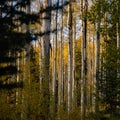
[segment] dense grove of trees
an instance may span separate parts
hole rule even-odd
[[[119,120],[120,118],[120,13],[120,1],[118,0],[52,0],[1,0],[0,3],[0,120]]]

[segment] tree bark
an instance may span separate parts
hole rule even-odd
[[[87,20],[86,16],[88,3],[87,0],[84,1],[82,0],[81,3],[82,20],[83,18],[82,23],[82,43],[81,47],[82,45],[81,50],[82,48],[81,52],[82,56],[82,61],[81,76],[81,120],[85,120],[86,105],[86,79],[87,71],[86,56],[87,56],[86,53],[86,48],[87,34]],[[84,12],[84,16],[83,14]]]
[[[72,85],[73,73],[72,75],[73,67],[73,37],[72,22],[72,18],[73,20],[72,15],[72,4],[71,0],[69,0],[69,4],[68,9],[69,10],[68,13],[68,24],[69,34],[69,38],[68,53],[68,112],[72,109],[72,105],[71,107],[72,101]]]
[[[53,1],[49,0],[43,0],[42,3],[42,8],[43,12],[41,18],[42,16],[41,20],[42,18],[41,24],[42,22],[41,30],[42,36],[41,40],[43,44],[42,45],[42,50],[43,48],[42,55],[42,80],[43,78],[42,83],[42,95],[41,93],[42,99],[42,106],[41,106],[43,110],[41,114],[43,114],[43,119],[49,119],[50,113],[50,92],[49,88],[50,80],[50,75],[49,71],[50,65],[50,41],[51,25],[51,2]]]
[[[49,71],[49,67],[50,57],[50,38],[51,24],[51,8],[50,10],[51,4],[51,0],[43,0],[43,6],[42,4],[44,12],[42,14],[42,20],[43,18],[42,23],[42,29],[41,27],[43,35],[42,37],[43,45],[43,50],[44,48],[43,53],[44,65],[46,70],[45,70],[48,76]]]
[[[61,24],[60,37],[60,75],[58,83],[58,103],[59,105],[63,104],[63,10],[62,8],[61,15]],[[63,0],[62,1],[62,6],[63,4]]]
[[[93,108],[93,112],[96,112],[98,110],[97,103],[97,98],[96,100],[97,96],[96,96],[98,93],[97,89],[98,85],[98,80],[97,80],[99,72],[99,66],[100,52],[100,35],[99,30],[100,26],[100,22],[97,22],[95,26],[96,26],[96,36],[95,34],[96,38],[96,43],[95,48],[96,46],[95,59],[95,67],[94,65],[95,69],[94,67],[94,73],[93,86],[93,106],[92,104]]]
[[[73,100],[72,106],[74,109],[76,100],[75,97],[75,87],[76,89],[75,84],[75,64],[76,60],[75,62],[75,57],[76,43],[76,18],[74,19],[73,32],[73,62],[72,65],[73,65],[72,69],[73,67],[72,72],[72,77],[73,75],[72,84],[72,102]]]

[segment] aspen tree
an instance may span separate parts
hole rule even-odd
[[[91,95],[91,85],[90,87],[91,83],[91,78],[92,80],[91,75],[91,70],[92,72],[91,63],[91,58],[92,54],[91,56],[91,49],[90,51],[91,47],[90,32],[90,27],[89,25],[88,32],[88,41],[87,46],[88,44],[87,51],[87,55],[88,53],[87,58],[88,71],[87,74],[87,87],[88,85],[87,89],[88,93],[87,91],[87,103],[89,110],[90,108],[91,102],[90,104],[91,99],[90,101]]]
[[[57,75],[57,48],[58,44],[57,46],[58,40],[58,29],[57,31],[58,27],[58,12],[59,4],[59,0],[57,0],[56,3],[56,7],[57,7],[55,15],[55,31],[56,29],[55,34],[54,47],[54,59],[53,63],[54,61],[53,65],[54,63],[53,74],[53,90],[54,104],[54,108],[55,106],[54,110],[56,110],[53,112],[56,112],[57,100],[57,92],[58,94],[57,87],[57,80],[58,82],[57,78],[58,80]]]
[[[73,67],[73,37],[72,22],[73,21],[72,18],[73,20],[72,15],[72,4],[71,0],[69,0],[68,11],[68,23],[69,37],[68,35],[69,39],[68,52],[68,112],[72,109],[72,105],[71,107],[72,101],[72,85],[73,75],[72,77],[73,73],[72,75]]]
[[[38,39],[39,49],[39,77],[40,91],[42,87],[43,73],[43,69],[42,71],[43,65],[43,57],[44,51],[43,53],[44,50],[43,41],[41,36],[40,35]],[[39,17],[40,29],[39,27],[40,31],[39,29],[40,34],[42,34],[42,24],[41,26],[42,20],[42,12],[41,14],[40,12]],[[38,0],[39,5],[39,9],[41,12],[42,8],[42,4],[41,0]]]
[[[117,33],[117,49],[119,49],[120,47],[120,29],[119,31],[120,25],[120,19],[119,12],[120,12],[119,8],[120,2],[118,0],[117,3],[117,10],[118,20],[116,25],[117,31],[116,29]],[[119,68],[117,69],[118,75],[118,79],[120,77],[120,73],[118,72],[120,72]],[[120,60],[118,59],[117,63],[118,62],[119,65]]]
[[[88,1],[86,0],[85,1],[81,0],[81,6],[82,20],[83,18],[82,23],[82,42],[81,47],[82,61],[81,76],[81,120],[85,120],[86,105],[86,79],[87,71],[86,56],[86,49],[87,35],[87,15],[86,17],[87,13]]]
[[[26,52],[28,55],[27,61],[28,60],[27,62],[30,64],[30,45],[26,45]],[[31,13],[30,0],[28,0],[28,3],[26,7],[26,13],[29,14]],[[28,81],[30,86],[30,65],[26,66],[29,68],[27,68],[28,70]],[[28,35],[30,31],[30,29],[29,22],[26,26],[26,31]]]
[[[22,68],[23,66],[22,73],[22,77],[24,84],[26,81],[26,67],[25,69],[26,65],[26,51],[24,49],[21,54],[23,55],[21,55],[22,59]],[[26,89],[23,89],[22,92],[22,99],[21,97],[22,101],[21,99],[21,105],[24,106],[25,104],[25,99],[24,101],[25,97],[24,90]],[[21,114],[21,119],[25,118],[24,117],[24,113],[22,109]]]
[[[43,8],[44,12],[42,14],[42,20],[43,18],[42,23],[42,29],[41,27],[43,35],[42,37],[43,45],[43,50],[44,48],[43,53],[43,57],[46,70],[47,71],[45,72],[49,71],[49,66],[50,52],[50,37],[51,23],[51,8],[50,10],[51,4],[51,0],[43,0],[42,3]],[[50,72],[46,73],[48,74]]]
[[[59,105],[63,104],[63,41],[64,43],[63,38],[63,9],[62,7],[61,14],[61,24],[60,37],[60,75],[58,83],[58,103]],[[63,0],[61,1],[61,5],[63,5]]]
[[[49,83],[50,78],[49,80],[49,78],[50,58],[50,41],[51,25],[51,5],[52,1],[50,0],[43,0],[42,3],[42,12],[41,19],[42,17],[41,26],[41,30],[42,36],[41,40],[43,44],[42,45],[43,50],[42,51],[42,65],[43,63],[42,71],[43,75],[42,73],[43,78],[42,89],[42,108],[43,110],[41,114],[43,114],[43,119],[47,119],[49,118],[49,114],[50,110],[49,112],[50,98]]]
[[[99,66],[100,52],[100,34],[98,28],[99,30],[100,23],[96,23],[95,27],[96,25],[96,36],[95,34],[96,37],[95,42],[96,40],[96,44],[95,47],[96,45],[95,59],[95,64],[94,68],[95,66],[94,70],[94,74],[93,87],[93,112],[94,112],[99,108],[96,108],[97,106],[96,107],[97,103],[96,99],[97,101],[96,96],[97,98],[96,94],[99,94],[97,92],[97,88],[98,84],[97,86],[98,83],[97,78],[98,76]]]
[[[75,66],[75,61],[76,63],[75,57],[76,43],[76,18],[74,19],[73,32],[73,42],[72,40],[73,44],[73,62],[72,60],[73,64],[72,62],[73,67],[71,68],[73,68],[72,71],[72,78],[73,76],[72,83],[72,103],[73,101],[72,106],[74,109],[75,105],[75,101],[76,103],[75,96],[75,87],[76,89],[75,82],[75,71],[76,73]]]
[[[119,12],[120,12],[119,8],[120,2],[118,0],[117,2],[117,13],[118,19],[116,25],[117,39],[117,48],[118,52],[119,52],[120,46],[120,29],[119,31],[120,25],[120,19]],[[120,68],[119,67],[120,59],[118,57],[117,64],[118,64],[117,71],[117,79],[120,79]],[[120,96],[117,92],[117,102],[119,102],[119,98]],[[119,53],[118,53],[118,54],[119,54]]]

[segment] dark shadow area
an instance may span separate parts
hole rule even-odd
[[[50,7],[46,7],[45,9],[41,9],[40,12],[40,14],[44,13],[47,12],[45,13],[52,11],[65,9],[63,8],[69,4],[68,0],[67,2],[66,0],[62,5],[58,5],[58,3],[57,3]]]
[[[7,84],[9,83],[3,84],[0,83],[0,89],[4,89],[8,90],[18,88],[23,88],[24,87],[24,83],[22,82],[13,82],[15,83],[11,83]]]
[[[17,69],[16,66],[10,65],[5,67],[0,68],[0,76],[5,75],[9,75],[16,74],[17,73]]]

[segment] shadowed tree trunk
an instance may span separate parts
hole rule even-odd
[[[58,85],[56,84],[58,84],[57,80],[58,82],[57,73],[57,52],[58,46],[57,48],[58,44],[57,46],[58,40],[58,29],[57,31],[58,27],[58,14],[59,0],[56,1],[56,6],[57,8],[55,12],[55,31],[56,29],[55,33],[54,46],[54,59],[53,63],[54,61],[53,65],[54,63],[53,74],[53,93],[54,101],[53,99],[54,103],[54,109],[53,107],[54,111],[54,115],[56,113],[57,109],[57,101],[58,103],[57,99],[58,95],[57,96],[58,92],[58,88],[57,90]]]
[[[42,27],[41,25],[41,31],[43,35],[41,39],[42,43],[42,49],[43,47],[42,54],[42,78],[43,76],[42,85],[42,97],[43,99],[42,104],[42,108],[43,110],[41,114],[43,115],[42,118],[43,119],[49,119],[49,114],[50,98],[49,83],[50,76],[49,75],[50,58],[50,35],[51,31],[50,33],[51,29],[51,5],[52,1],[50,0],[43,0],[42,2],[42,6],[43,12],[41,18],[42,19],[41,23]]]
[[[81,5],[82,19],[83,17],[82,24],[82,42],[81,47],[82,45],[81,49],[82,61],[81,76],[81,120],[85,120],[86,105],[86,80],[87,72],[86,55],[87,57],[86,53],[86,49],[87,35],[87,18],[86,14],[87,16],[87,11],[88,1],[86,0],[82,1],[84,0],[81,0]]]
[[[100,26],[100,22],[97,22],[95,26],[96,28],[95,32],[96,30],[96,36],[95,34],[96,38],[96,43],[95,47],[96,45],[95,59],[95,64],[94,68],[95,66],[94,70],[94,74],[93,85],[93,105],[92,103],[93,108],[93,112],[97,112],[95,111],[98,110],[97,103],[97,98],[96,100],[97,96],[95,95],[98,95],[97,86],[98,88],[98,79],[97,81],[98,76],[99,72],[98,74],[99,70],[99,66],[100,52],[100,35],[99,30]]]
[[[117,10],[118,20],[116,24],[117,38],[117,48],[119,51],[120,47],[120,14],[119,16],[120,11],[119,6],[120,2],[118,0],[117,6]],[[118,64],[117,71],[117,79],[120,79],[120,68],[119,67],[120,59],[118,57],[117,64]],[[119,103],[119,99],[120,95],[118,93],[117,95],[117,100]]]
[[[49,71],[48,73],[49,69],[49,64],[50,60],[49,62],[50,58],[50,37],[51,23],[51,8],[50,10],[51,4],[51,0],[43,0],[43,6],[42,4],[44,12],[42,14],[42,20],[43,18],[42,23],[42,29],[43,37],[42,35],[43,45],[43,50],[44,48],[43,52],[43,56],[45,68],[47,70],[45,70],[48,76]]]

